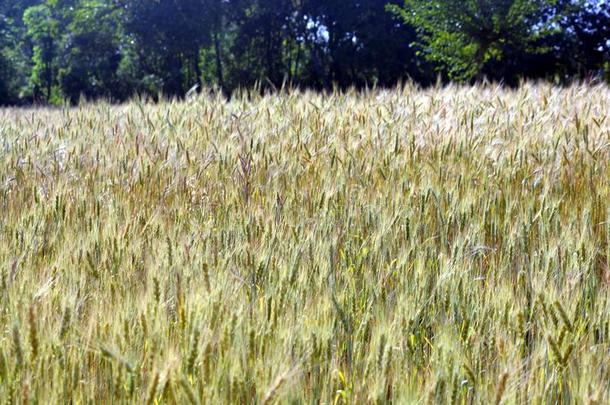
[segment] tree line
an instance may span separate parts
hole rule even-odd
[[[138,94],[180,97],[195,87],[213,87],[227,94],[241,88],[279,88],[284,85],[317,89],[394,85],[404,80],[413,80],[423,85],[450,80],[465,82],[486,79],[513,85],[526,78],[550,80],[559,83],[588,78],[610,80],[610,0],[172,0],[0,0],[0,105],[76,102],[82,97],[89,99],[103,98],[119,102]]]

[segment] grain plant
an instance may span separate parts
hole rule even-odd
[[[210,92],[188,100],[154,103],[139,99],[124,105],[91,102],[70,108],[5,109],[0,111],[0,396],[1,403],[146,403],[150,404],[275,403],[438,403],[483,404],[610,403],[610,89],[600,85],[575,85],[563,88],[525,82],[515,90],[492,85],[421,88],[408,84],[397,89],[320,93],[287,91],[265,96],[245,92],[228,99]]]

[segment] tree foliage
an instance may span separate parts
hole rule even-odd
[[[484,73],[489,62],[501,61],[510,53],[539,53],[547,50],[540,44],[541,40],[552,33],[558,15],[555,0],[405,0],[404,7],[393,6],[388,9],[403,18],[405,22],[417,28],[419,35],[419,43],[426,58],[435,63],[453,79],[469,79]]]
[[[320,0],[0,0],[0,104],[77,102],[81,96],[122,101],[137,93],[180,97],[194,87],[217,87],[227,94],[241,87],[278,88],[283,85],[322,89],[334,87],[391,86],[410,78],[424,85],[434,82],[439,74],[444,80],[467,80],[487,78],[511,84],[522,78],[534,77],[562,81],[594,76],[607,76],[610,71],[610,1],[599,0]]]
[[[27,28],[27,34],[33,45],[32,68],[30,81],[34,88],[34,97],[37,98],[42,91],[47,101],[51,101],[53,87],[56,78],[58,45],[57,40],[59,33],[60,26],[54,8],[55,3],[42,4],[28,8],[25,12],[23,17]]]

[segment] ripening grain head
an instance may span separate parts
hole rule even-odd
[[[505,403],[609,401],[610,225],[610,90],[603,86],[556,87],[526,84],[517,89],[453,86],[423,90],[409,85],[399,89],[325,94],[291,92],[272,96],[241,96],[228,101],[208,94],[187,102],[140,103],[112,106],[102,103],[70,109],[1,110],[0,119],[0,398],[15,401],[134,403],[369,402]]]

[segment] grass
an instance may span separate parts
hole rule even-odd
[[[408,85],[399,90],[325,94],[289,92],[268,97],[242,96],[227,102],[209,94],[184,102],[83,105],[73,109],[1,110],[0,119],[0,399],[8,403],[416,403],[608,403],[610,399],[610,119],[610,89],[604,86],[557,88],[526,83],[516,91],[493,87],[450,87],[422,90]]]

